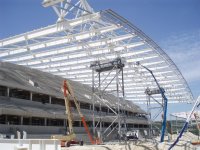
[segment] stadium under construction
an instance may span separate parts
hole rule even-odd
[[[110,141],[120,141],[127,140],[127,132],[134,131],[139,136],[150,139],[154,136],[161,135],[159,141],[163,142],[166,131],[167,104],[185,102],[193,103],[194,99],[190,89],[186,81],[177,67],[169,57],[156,43],[130,22],[112,10],[104,10],[96,13],[86,0],[44,0],[42,4],[45,7],[52,7],[58,17],[57,23],[51,25],[15,36],[0,40],[0,130],[1,138],[17,138],[19,132],[27,134],[27,138],[32,139],[49,139],[54,135],[64,135],[72,131],[71,126],[78,139],[87,143],[91,141],[90,136],[98,138],[98,144]],[[162,128],[157,128],[153,127],[153,121],[163,113]],[[70,85],[69,91],[65,92],[63,84],[64,79],[68,81]],[[147,108],[141,108],[136,104],[145,104]],[[153,108],[157,113],[152,113]]]

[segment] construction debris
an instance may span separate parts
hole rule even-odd
[[[159,142],[160,138],[161,137],[158,137],[154,140],[146,140],[144,139],[140,140],[130,141],[122,143],[117,142],[113,143],[108,143],[104,145],[86,145],[79,147],[81,146],[73,146],[69,148],[62,148],[62,150],[79,150],[81,147],[81,150],[135,150],[168,150],[168,149],[173,142],[177,137],[179,135],[174,134],[171,136],[172,138],[170,142],[167,136],[165,136],[165,141],[161,143]],[[197,138],[199,137],[195,135],[190,132],[185,132],[187,133],[184,133],[180,141],[173,149],[174,150],[194,150],[198,148],[198,146],[195,146],[191,144],[191,140],[199,139]]]

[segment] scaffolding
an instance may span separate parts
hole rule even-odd
[[[147,94],[147,113],[149,117],[149,137],[151,138],[153,137],[155,133],[154,132],[155,130],[153,129],[157,127],[155,126],[154,126],[153,122],[155,122],[158,117],[162,112],[164,108],[163,101],[162,102],[162,103],[155,99],[153,96],[154,95],[160,94],[160,93],[159,89],[152,89],[148,88],[145,91],[146,96]],[[152,101],[154,101],[153,105],[152,102]],[[151,115],[154,114],[153,116]],[[164,92],[164,89],[163,90]]]
[[[119,57],[111,61],[105,62],[96,61],[91,63],[90,67],[92,70],[92,81],[93,103],[93,133],[95,134],[98,127],[99,127],[99,137],[101,141],[102,141],[108,137],[113,131],[117,129],[118,133],[118,137],[119,141],[121,141],[123,137],[123,136],[127,129],[126,126],[126,121],[125,112],[123,108],[125,106],[123,105],[125,93],[124,92],[124,84],[123,69],[125,65],[125,60]],[[110,111],[114,114],[111,116],[105,116],[107,117],[111,119],[112,119],[112,121],[108,127],[103,131],[102,130],[102,112],[101,110],[102,104],[107,106],[109,111]],[[106,101],[105,96],[110,94],[114,94],[116,97],[117,101],[116,102],[116,106],[114,107],[110,105],[113,105],[107,102],[109,101]],[[98,99],[99,102],[99,113],[97,116],[95,113],[95,105],[98,105],[98,104],[95,104],[95,99]],[[114,82],[115,82],[116,87],[115,91],[113,86],[111,91],[107,91],[108,87]],[[106,74],[105,78],[101,79],[101,74]],[[95,120],[99,117],[97,124],[95,124]],[[123,131],[122,129],[123,126]]]

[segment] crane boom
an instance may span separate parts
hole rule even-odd
[[[70,97],[67,84],[66,79],[63,84],[64,96],[65,105],[67,118],[69,127],[69,133],[73,133],[73,126],[72,115],[70,105]]]
[[[69,128],[72,132],[73,133],[72,117],[72,114],[70,110],[70,106],[69,103],[70,97],[73,99],[78,112],[84,127],[86,131],[86,133],[87,133],[91,143],[94,144],[95,144],[95,142],[92,137],[92,136],[89,131],[87,124],[83,115],[81,112],[80,107],[73,91],[73,89],[70,84],[67,80],[64,80],[64,82],[63,87],[65,100],[66,108],[68,115]]]
[[[141,66],[149,72],[152,76],[157,86],[164,101],[164,107],[163,112],[164,112],[162,125],[161,134],[160,142],[163,142],[164,141],[164,137],[166,128],[167,114],[167,108],[168,100],[164,93],[165,93],[165,92],[158,82],[153,73],[152,70],[148,69],[147,67],[140,64],[140,62],[136,62],[136,65]]]

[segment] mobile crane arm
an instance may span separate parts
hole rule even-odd
[[[164,101],[164,110],[163,110],[164,112],[162,125],[161,136],[160,142],[163,142],[164,141],[164,137],[166,128],[166,125],[167,121],[166,123],[167,117],[167,106],[168,100],[164,93],[165,93],[165,92],[158,82],[154,75],[152,71],[146,67],[140,64],[140,62],[135,63],[139,66],[139,65],[146,69],[152,76],[153,77],[156,84],[159,90]]]
[[[70,84],[67,80],[64,80],[64,82],[63,86],[65,101],[67,111],[68,109],[67,113],[69,113],[68,116],[69,125],[69,129],[73,132],[72,120],[69,102],[69,98],[71,97],[73,99],[78,112],[84,127],[86,131],[86,133],[87,133],[91,143],[94,144],[95,144],[95,142],[92,137],[92,136],[89,131],[87,124],[85,120],[85,118],[81,112],[80,107],[74,93],[72,88]]]

